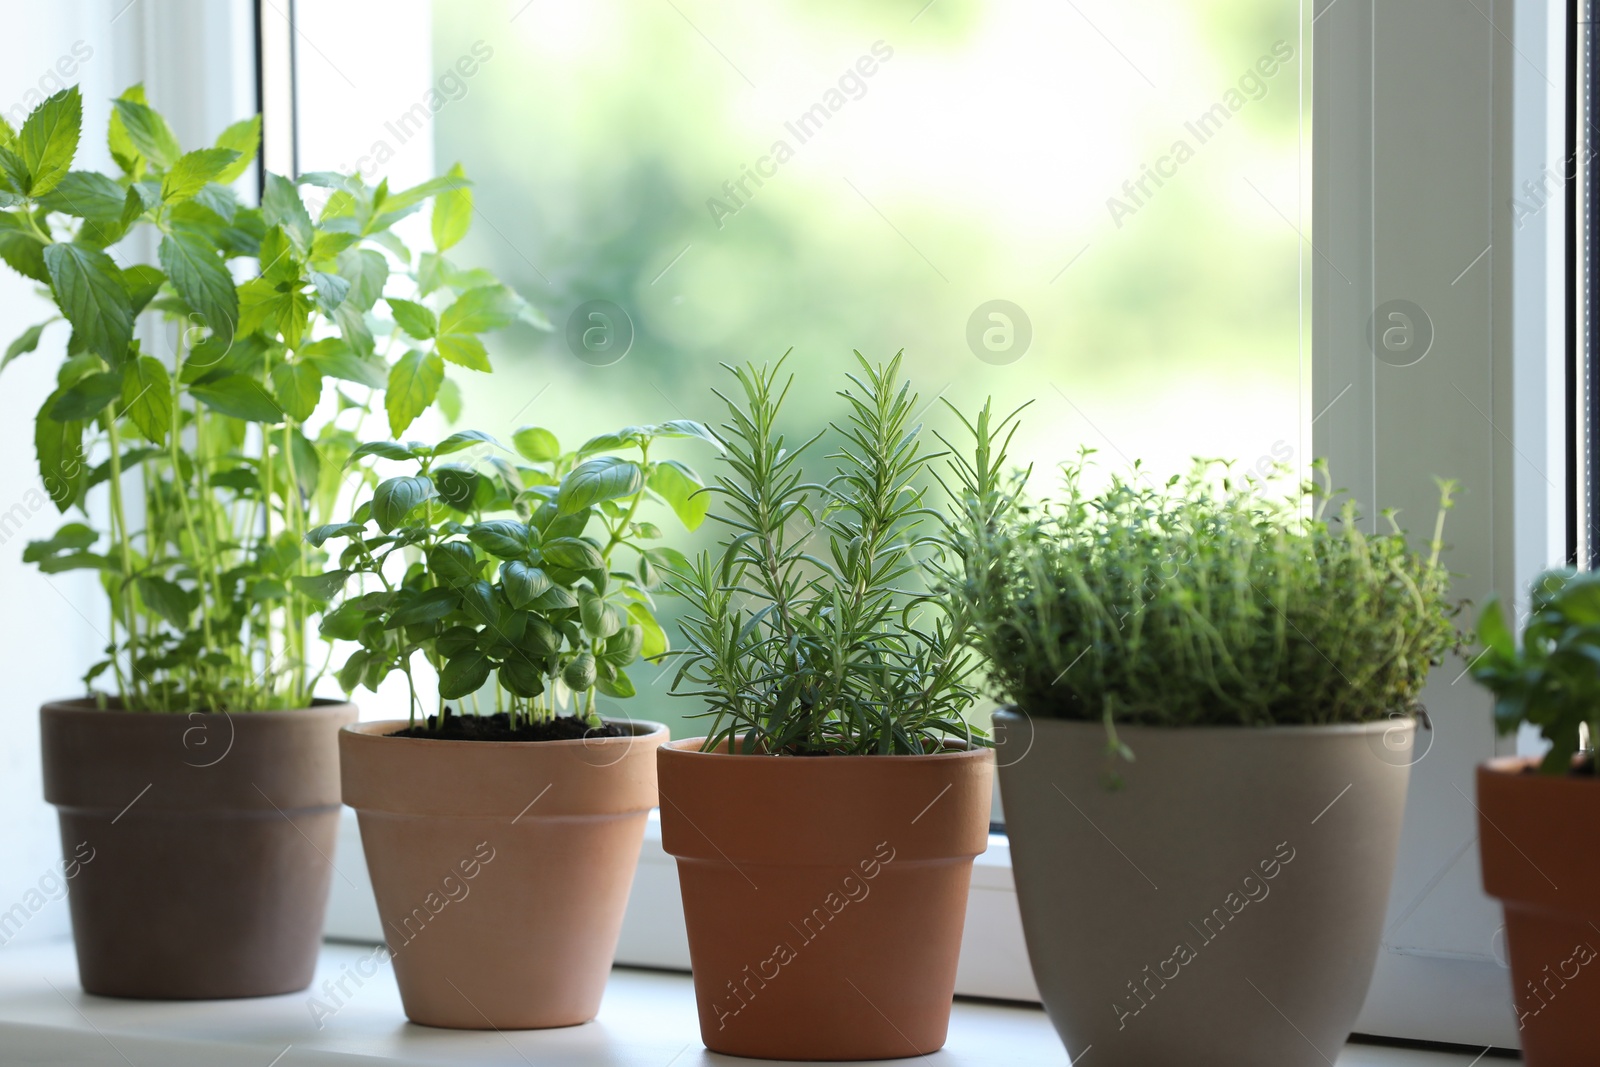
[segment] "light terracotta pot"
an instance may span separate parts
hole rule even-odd
[[[855,1061],[922,1055],[939,1049],[945,1042],[973,859],[986,848],[994,761],[986,748],[923,756],[773,756],[699,752],[703,738],[668,744],[659,753],[663,847],[677,859],[703,1043],[714,1052],[764,1058]]]
[[[1355,725],[1255,728],[1118,726],[1137,760],[1114,764],[1123,786],[1107,789],[1107,736],[1101,723],[1034,719],[1003,710],[995,716],[1000,781],[1019,901],[1032,967],[1047,1011],[1071,1057],[1090,1049],[1094,1067],[1324,1067],[1338,1056],[1365,998],[1379,946],[1406,796],[1415,726],[1410,718]]]
[[[352,703],[322,703],[310,709],[223,714],[99,711],[90,699],[46,703],[40,714],[45,799],[57,807],[70,887],[69,899],[81,985],[98,995],[161,999],[211,999],[273,995],[304,989],[312,979],[329,891],[340,806],[336,732],[357,716]]]
[[[1476,769],[1480,851],[1485,891],[1503,902],[1514,1008],[1517,1013],[1524,1061],[1531,1067],[1588,1067],[1596,1062],[1595,1021],[1600,1012],[1600,857],[1575,828],[1590,828],[1600,816],[1600,782],[1591,776],[1548,776],[1534,773],[1538,760],[1512,757],[1492,760]]]
[[[366,859],[406,1014],[415,1023],[461,1029],[530,1029],[577,1025],[595,1017],[609,974],[649,810],[657,803],[655,751],[669,736],[660,723],[617,721],[632,732],[626,737],[532,742],[449,741],[385,736],[406,727],[403,721],[361,723],[339,733],[345,802],[357,810]]]

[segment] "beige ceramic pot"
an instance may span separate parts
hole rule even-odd
[[[58,808],[80,980],[86,992],[109,996],[172,999],[210,999],[274,995],[303,989],[310,983],[320,945],[339,815],[338,729],[356,718],[354,704],[324,703],[309,709],[225,714],[156,713],[98,710],[89,699],[47,703],[40,711],[45,798]]]
[[[1107,738],[1101,723],[1036,720],[1005,710],[995,716],[1002,796],[1027,944],[1045,1007],[1073,1058],[1091,1048],[1094,1067],[1324,1067],[1336,1058],[1364,1001],[1378,949],[1400,832],[1415,728],[1411,718],[1327,727],[1195,728],[1118,727],[1137,760],[1115,765],[1123,787],[1107,789]]]
[[[865,1060],[925,1055],[945,1042],[973,861],[986,847],[994,760],[986,748],[923,756],[773,756],[699,752],[699,739],[670,743],[659,751],[663,847],[677,858],[703,1042],[714,1052],[750,1057],[810,1060]]]
[[[342,730],[339,737],[345,802],[357,810],[366,859],[406,1014],[417,1024],[466,1029],[528,1029],[578,1025],[596,1016],[612,961],[649,811],[657,802],[655,751],[669,736],[660,723],[620,721],[628,737],[528,742],[449,741],[386,736],[407,727],[403,721],[362,723]]]

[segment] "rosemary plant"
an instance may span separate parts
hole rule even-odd
[[[384,479],[348,522],[318,527],[307,535],[315,545],[339,538],[348,543],[327,582],[343,588],[353,576],[367,589],[354,591],[321,621],[323,636],[360,642],[337,674],[347,693],[362,684],[373,690],[394,671],[404,675],[410,692],[410,726],[422,708],[413,671],[418,654],[438,673],[436,728],[445,722],[445,702],[471,699],[473,712],[481,714],[480,690],[494,677],[492,714],[505,714],[511,731],[567,713],[599,726],[594,694],[622,699],[636,694],[625,668],[638,659],[656,660],[668,650],[651,592],[663,572],[688,565],[678,550],[652,544],[663,532],[638,514],[646,499],[668,505],[688,530],[701,525],[709,503],[697,473],[679,461],[650,458],[652,445],[665,438],[716,438],[699,423],[679,420],[601,435],[565,453],[553,433],[527,426],[512,437],[521,465],[494,455],[467,462],[442,460],[475,447],[501,448],[490,436],[474,431],[457,432],[434,446],[373,442],[355,452],[417,463],[416,473]],[[625,548],[633,569],[621,569],[618,553]]]
[[[1440,538],[1453,486],[1441,483],[1441,505],[1427,555],[1414,553],[1390,513],[1388,533],[1363,534],[1354,502],[1346,500],[1333,520],[1326,513],[1335,495],[1326,482],[1305,484],[1298,499],[1268,499],[1255,479],[1234,480],[1224,466],[1198,462],[1190,475],[1153,487],[1136,467],[1133,479],[1116,478],[1097,495],[1082,488],[1086,459],[1067,465],[1060,502],[1021,506],[1003,522],[976,510],[964,517],[957,540],[966,570],[949,588],[972,617],[971,644],[988,659],[996,693],[1034,716],[1105,721],[1115,751],[1129,755],[1115,739],[1115,724],[1194,725],[1326,724],[1369,720],[1412,708],[1430,670],[1456,642]]]
[[[1563,774],[1572,771],[1573,757],[1581,751],[1592,766],[1596,740],[1600,735],[1600,572],[1562,568],[1543,573],[1533,584],[1530,610],[1519,649],[1498,600],[1490,598],[1479,617],[1478,633],[1483,649],[1472,665],[1473,677],[1496,695],[1494,719],[1499,733],[1513,733],[1524,723],[1536,725],[1551,746],[1540,765],[1542,774]]]
[[[335,590],[321,575],[323,555],[304,535],[336,509],[362,425],[379,401],[395,434],[435,402],[453,419],[460,403],[445,364],[490,370],[481,334],[520,319],[548,328],[539,315],[489,273],[456,268],[443,254],[466,234],[472,195],[461,169],[398,193],[340,173],[305,174],[294,180],[269,173],[259,207],[243,204],[230,186],[248,170],[259,145],[258,118],[224,129],[214,146],[185,152],[137,85],[115,100],[107,136],[117,175],[70,169],[80,137],[81,100],[76,86],[48,98],[16,132],[0,121],[0,259],[39,285],[61,314],[29,328],[8,347],[1,365],[39,348],[46,337],[63,350],[57,386],[39,410],[35,437],[40,473],[56,508],[82,514],[23,554],[48,574],[83,568],[98,572],[111,605],[105,657],[89,669],[86,685],[109,670],[122,706],[134,711],[243,711],[306,706],[325,660],[307,629]],[[431,200],[431,250],[415,256],[393,229]],[[90,499],[110,517],[104,530],[91,525]],[[315,217],[301,193],[318,186]]]
[[[710,515],[730,531],[717,554],[705,553],[667,582],[692,608],[682,627],[686,643],[673,692],[704,699],[711,722],[705,748],[768,754],[917,754],[937,751],[950,739],[972,744],[983,738],[962,716],[974,699],[974,659],[964,650],[966,615],[932,592],[950,547],[948,517],[929,506],[924,476],[943,454],[922,451],[917,395],[898,381],[901,357],[876,367],[856,353],[862,370],[839,395],[847,405],[847,418],[831,427],[843,438],[834,475],[824,484],[807,482],[799,461],[821,434],[791,450],[776,425],[793,377],[778,381],[783,359],[771,367],[728,368],[741,386],[742,402],[718,392],[730,415],[720,434],[728,469],[709,490],[727,505]],[[960,465],[978,493],[993,497],[1013,418],[994,425],[987,405],[968,428],[977,442],[973,459]]]

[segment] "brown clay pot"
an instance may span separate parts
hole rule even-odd
[[[930,1054],[945,1042],[973,860],[987,845],[993,762],[988,749],[959,750],[936,755],[787,757],[700,752],[703,738],[667,744],[659,752],[663,847],[677,859],[703,1043],[714,1052],[750,1057],[819,1060],[883,1059]]]
[[[57,806],[64,853],[71,859],[70,909],[82,987],[91,994],[166,999],[214,999],[282,994],[306,988],[313,976],[329,889],[340,804],[336,733],[357,716],[354,704],[325,702],[308,709],[225,714],[140,713],[96,709],[91,700],[46,703],[40,710],[45,800]]]
[[[609,974],[649,811],[657,802],[655,751],[669,736],[661,723],[619,721],[633,732],[627,737],[527,742],[450,741],[386,736],[407,727],[404,721],[362,723],[342,730],[339,738],[345,801],[358,811],[363,847],[406,1015],[417,1024],[463,1029],[531,1029],[576,1025],[595,1018]]]
[[[1503,902],[1514,1006],[1518,1019],[1524,1061],[1531,1067],[1563,1067],[1595,1064],[1594,1022],[1600,1012],[1600,857],[1573,830],[1592,825],[1600,815],[1600,782],[1591,777],[1536,774],[1537,760],[1510,757],[1492,760],[1476,769],[1480,853],[1485,891]]]

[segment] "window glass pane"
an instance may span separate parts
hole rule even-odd
[[[1310,439],[1304,286],[1310,272],[1308,82],[1301,62],[1309,31],[1295,0],[1075,0],[1068,2],[776,3],[733,7],[706,0],[364,4],[300,0],[300,167],[394,174],[398,186],[460,161],[475,184],[474,229],[451,258],[497,271],[551,317],[554,332],[506,332],[493,344],[494,374],[462,378],[468,425],[504,435],[523,423],[545,424],[568,443],[623,423],[717,417],[708,390],[726,380],[718,363],[790,357],[800,379],[789,408],[797,433],[839,412],[832,394],[856,349],[877,360],[901,350],[918,392],[971,409],[989,394],[1004,408],[1032,401],[1015,452],[1048,490],[1051,465],[1088,446],[1119,468],[1137,457],[1161,476],[1183,469],[1192,455],[1227,456],[1264,472],[1280,461],[1303,471]],[[624,314],[582,324],[632,331],[622,360],[568,343],[568,320],[593,300]],[[662,684],[645,686],[631,713],[678,721]],[[706,472],[715,466],[704,448],[675,453]]]

